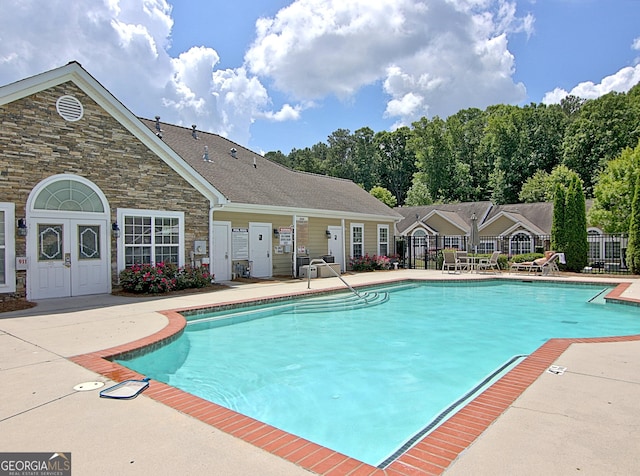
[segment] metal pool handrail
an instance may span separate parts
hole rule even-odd
[[[350,285],[330,266],[328,266],[332,273],[337,277],[347,286],[349,290],[361,299],[367,300]],[[320,264],[329,265],[322,259],[312,259],[309,264],[309,268],[310,268],[312,264]],[[310,269],[307,275],[308,285],[308,289],[310,289],[310,280],[311,274]]]

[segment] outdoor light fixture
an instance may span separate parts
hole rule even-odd
[[[326,233],[326,238],[329,239],[331,239],[331,232],[328,230],[326,230],[325,235]]]
[[[112,236],[116,238],[119,238],[120,236],[120,229],[117,222],[113,222],[112,225]]]
[[[24,218],[19,218],[17,221],[17,227],[18,235],[21,236],[26,236],[27,234],[27,228],[26,219]]]
[[[278,237],[279,235],[279,230],[276,228],[274,228],[273,231],[274,236]]]

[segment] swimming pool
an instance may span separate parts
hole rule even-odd
[[[212,313],[210,321],[191,321],[183,335],[171,344],[149,354],[120,363],[149,376],[373,465],[378,465],[414,436],[428,426],[435,416],[515,355],[530,353],[551,337],[583,337],[632,334],[640,331],[639,311],[636,307],[587,302],[604,290],[604,286],[546,285],[539,283],[483,283],[431,283],[389,288],[390,300],[383,305],[361,309],[306,313],[292,312],[290,305],[279,304],[239,310],[235,317],[220,319],[220,314]]]

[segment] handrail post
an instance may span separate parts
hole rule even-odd
[[[329,266],[329,268],[334,275],[340,279],[350,290],[352,292],[361,299],[367,300],[360,294],[340,276],[334,269]],[[323,259],[312,259],[309,264],[308,281],[308,289],[310,289],[310,270],[311,264],[316,263],[328,265]]]

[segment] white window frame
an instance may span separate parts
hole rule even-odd
[[[523,230],[519,230],[512,234],[509,238],[509,255],[512,256],[518,254],[522,254],[533,253],[535,250],[535,243],[532,235],[528,232]],[[518,253],[515,253],[512,245],[518,241],[513,239],[518,235],[523,235],[528,237],[529,245],[529,251],[524,253],[520,250],[518,250]]]
[[[352,258],[358,258],[366,255],[364,246],[365,240],[364,232],[365,234],[364,223],[351,223],[350,228],[350,250]],[[356,242],[354,235],[355,230],[359,228],[361,231],[361,240]],[[361,252],[357,257],[355,254],[354,245],[359,244],[361,247]]]
[[[377,248],[377,256],[389,256],[389,226],[387,225],[377,224],[377,235],[378,239]],[[386,241],[383,241],[381,234],[382,230],[386,231]],[[386,252],[382,254],[381,246],[386,245]]]
[[[5,282],[0,284],[0,293],[12,293],[16,291],[16,273],[15,232],[16,227],[15,210],[15,203],[0,202],[0,212],[4,212],[4,235],[5,239],[4,244],[0,244],[0,249],[3,249],[5,254]]]
[[[462,241],[462,237],[459,235],[446,235],[445,237],[444,235],[444,240],[443,247],[446,249],[461,249],[460,245]]]
[[[133,209],[117,209],[117,221],[121,230],[120,235],[117,241],[118,259],[118,269],[122,270],[126,268],[125,237],[125,217],[146,217],[151,218],[152,228],[155,224],[155,220],[159,218],[177,218],[179,231],[178,256],[178,261],[177,265],[181,267],[185,265],[185,242],[184,219],[184,212],[159,210]],[[156,246],[161,246],[161,244],[156,245],[155,240],[155,234],[151,232],[152,241],[149,245],[151,252],[151,264],[157,264],[155,260],[155,250]]]

